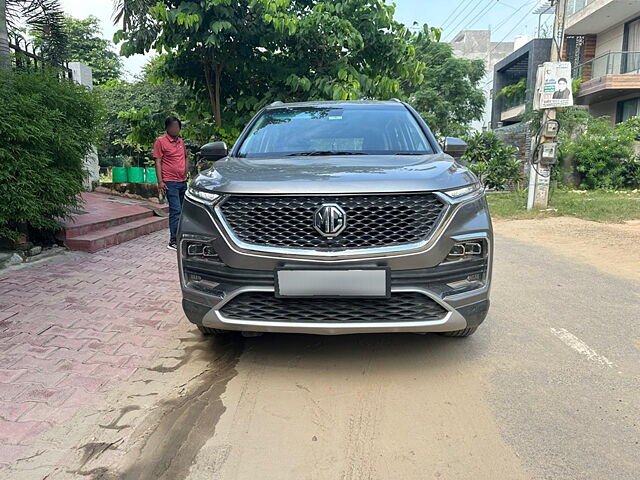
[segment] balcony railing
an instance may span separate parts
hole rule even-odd
[[[640,75],[640,52],[608,52],[578,66],[575,76],[577,78],[581,78],[584,82],[589,80],[607,75],[628,74],[636,74]]]
[[[500,104],[500,112],[504,112],[518,106],[525,104],[526,100],[526,92],[521,92],[510,97],[502,96]]]
[[[568,0],[567,5],[567,10],[566,14],[571,15],[581,10],[587,6],[595,0]]]

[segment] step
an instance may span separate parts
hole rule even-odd
[[[90,223],[67,225],[58,235],[59,240],[66,240],[94,232],[98,231],[102,231],[109,228],[137,221],[146,218],[154,217],[154,212],[148,209],[144,209],[135,213],[125,214],[120,214],[111,218],[104,219],[93,221]]]
[[[123,198],[97,193],[83,193],[83,202],[80,208],[84,213],[75,214],[71,219],[62,220],[63,229],[57,235],[59,239],[63,240],[83,235],[91,232],[109,228],[156,215],[156,212],[168,214],[168,206]]]
[[[94,231],[81,235],[65,239],[65,245],[72,250],[78,250],[91,253],[107,248],[168,227],[168,217],[151,216],[101,230]]]

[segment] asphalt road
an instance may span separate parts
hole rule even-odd
[[[179,405],[168,403],[147,421],[147,437],[138,451],[130,453],[120,478],[212,479],[230,480],[311,479],[601,479],[640,479],[640,284],[532,244],[499,236],[496,245],[492,306],[489,317],[475,335],[464,340],[433,335],[369,335],[330,337],[294,335],[270,335],[212,346],[218,367],[203,374],[199,386],[182,395]]]

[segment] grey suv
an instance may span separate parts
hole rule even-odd
[[[216,160],[213,167],[201,173],[188,188],[180,223],[178,257],[185,315],[206,335],[230,331],[335,334],[374,332],[438,332],[453,336],[470,336],[487,315],[492,257],[492,227],[484,192],[476,177],[453,158],[464,151],[464,142],[448,137],[443,151],[423,120],[411,106],[397,101],[357,101],[349,102],[274,103],[253,117],[230,152],[222,142],[209,143],[200,150],[205,159]]]

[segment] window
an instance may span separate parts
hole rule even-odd
[[[622,122],[635,117],[640,117],[640,97],[624,101],[618,103],[619,121]]]
[[[239,148],[238,155],[242,157],[272,158],[282,156],[306,155],[325,152],[343,152],[359,155],[394,155],[399,153],[418,154],[429,154],[433,151],[425,134],[416,120],[406,108],[398,106],[374,105],[288,107],[268,109],[261,114]]]

